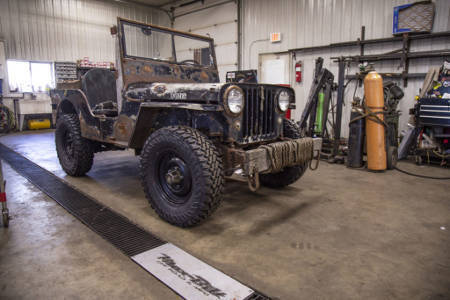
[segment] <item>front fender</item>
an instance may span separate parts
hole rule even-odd
[[[143,103],[141,106],[137,116],[135,126],[129,142],[129,148],[141,149],[151,133],[163,127],[172,126],[187,126],[198,130],[211,137],[219,137],[225,135],[227,130],[222,112],[223,108],[217,105],[192,104],[186,103],[160,103]]]

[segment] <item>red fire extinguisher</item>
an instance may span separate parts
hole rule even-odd
[[[295,67],[295,75],[296,81],[297,83],[301,83],[302,81],[302,63],[303,62],[300,61],[296,62]]]

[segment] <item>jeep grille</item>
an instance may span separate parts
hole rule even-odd
[[[257,85],[251,86],[240,85],[244,92],[245,96],[245,103],[243,115],[242,132],[242,140],[239,142],[247,143],[257,141],[272,139],[276,137],[276,103],[275,99],[276,91],[275,87]]]

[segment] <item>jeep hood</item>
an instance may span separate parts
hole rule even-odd
[[[227,83],[142,83],[138,84],[134,84],[127,89],[124,94],[125,98],[132,101],[165,101],[184,102],[207,103],[218,103],[221,89]]]

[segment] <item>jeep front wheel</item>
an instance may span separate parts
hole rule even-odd
[[[182,227],[188,227],[196,225],[204,220],[219,206],[224,182],[221,158],[215,146],[208,138],[198,131],[188,127],[177,126],[159,129],[148,138],[142,150],[140,164],[141,179],[145,194],[152,207],[161,218],[172,224]]]
[[[82,137],[80,127],[78,116],[74,114],[64,114],[59,117],[57,122],[55,134],[55,141],[58,158],[63,169],[67,174],[76,177],[85,175],[92,167],[94,154],[90,141]]]

